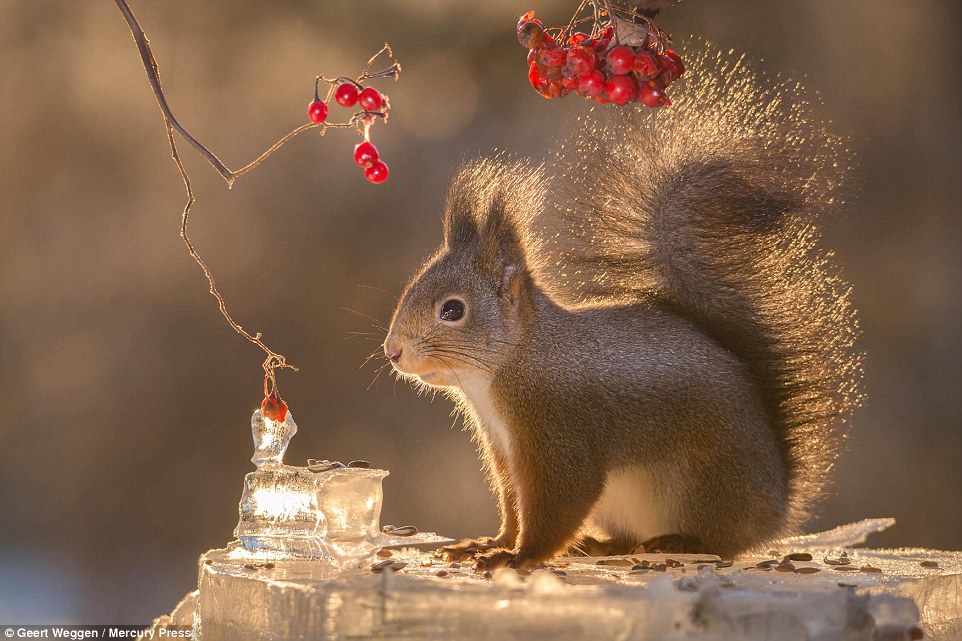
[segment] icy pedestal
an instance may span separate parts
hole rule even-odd
[[[374,541],[379,535],[379,518],[382,501],[381,480],[389,474],[386,470],[345,468],[316,473],[303,468],[280,465],[250,473],[246,476],[240,508],[240,520],[234,534],[249,551],[263,550],[312,558],[326,559],[340,563],[349,563],[366,558],[378,549]]]
[[[382,479],[389,474],[386,470],[347,467],[325,463],[300,467],[284,465],[283,458],[290,440],[298,429],[291,414],[287,412],[283,421],[266,420],[259,410],[254,412],[251,422],[255,450],[252,460],[258,469],[246,475],[239,508],[240,518],[234,534],[248,551],[326,560],[339,566],[346,567],[368,558],[380,547],[398,543],[394,539],[379,533],[379,519],[382,502]],[[420,539],[443,542],[447,539],[424,536]]]
[[[849,547],[879,524],[870,522],[831,533],[824,539],[778,541],[762,554],[737,559],[731,566],[710,555],[638,555],[623,557],[557,559],[549,569],[526,574],[504,569],[489,579],[475,573],[469,566],[446,563],[413,548],[394,551],[392,559],[405,564],[398,572],[373,573],[369,567],[341,570],[328,563],[294,558],[270,558],[237,544],[202,555],[199,567],[199,589],[187,597],[167,621],[186,622],[191,611],[198,639],[244,641],[312,639],[335,641],[365,639],[408,640],[449,639],[474,640],[630,641],[687,639],[769,641],[906,641],[924,631],[926,638],[949,641],[962,638],[962,553],[912,549],[874,550]],[[792,570],[771,562],[787,553],[810,551],[813,561],[792,561]],[[645,562],[654,569],[631,570]]]

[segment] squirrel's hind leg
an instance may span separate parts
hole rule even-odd
[[[566,554],[570,556],[614,556],[632,554],[638,546],[636,541],[622,537],[614,537],[607,539],[601,539],[586,535],[568,547]]]
[[[689,535],[679,534],[667,534],[653,537],[645,541],[633,551],[636,553],[663,553],[686,554],[697,554],[710,553],[698,537]]]

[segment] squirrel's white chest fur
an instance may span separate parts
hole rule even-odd
[[[593,507],[585,526],[586,532],[598,537],[627,536],[640,541],[672,532],[664,502],[656,490],[653,473],[640,467],[615,469],[608,474],[602,495]],[[490,381],[482,379],[464,379],[462,383],[462,391],[466,398],[468,406],[489,444],[504,456],[511,463],[513,454],[511,434],[503,417],[498,410],[491,393]]]
[[[511,437],[501,413],[497,411],[491,391],[490,381],[478,378],[476,379],[463,379],[462,384],[462,390],[467,400],[470,409],[486,435],[488,442],[510,461],[512,456],[512,450]]]

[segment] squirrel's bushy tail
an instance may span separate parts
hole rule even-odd
[[[756,75],[732,55],[704,55],[691,59],[684,86],[673,106],[660,111],[596,109],[614,114],[603,124],[590,115],[560,150],[554,188],[556,208],[547,218],[558,225],[558,260],[545,278],[568,304],[661,300],[691,319],[744,362],[757,381],[765,397],[789,470],[791,497],[789,527],[796,528],[825,488],[845,422],[861,398],[861,355],[853,346],[859,330],[846,283],[839,276],[830,253],[820,248],[815,219],[834,204],[849,162],[841,141],[827,133],[795,86],[763,87]]]

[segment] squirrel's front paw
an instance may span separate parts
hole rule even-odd
[[[466,538],[459,543],[453,545],[440,547],[437,551],[446,561],[461,561],[467,558],[474,558],[485,552],[502,547],[504,544],[500,539],[493,537],[480,537],[475,539]]]
[[[525,569],[535,565],[534,560],[528,555],[522,551],[515,551],[504,549],[496,549],[477,556],[477,561],[475,566],[476,572],[492,571],[504,567],[516,569]]]

